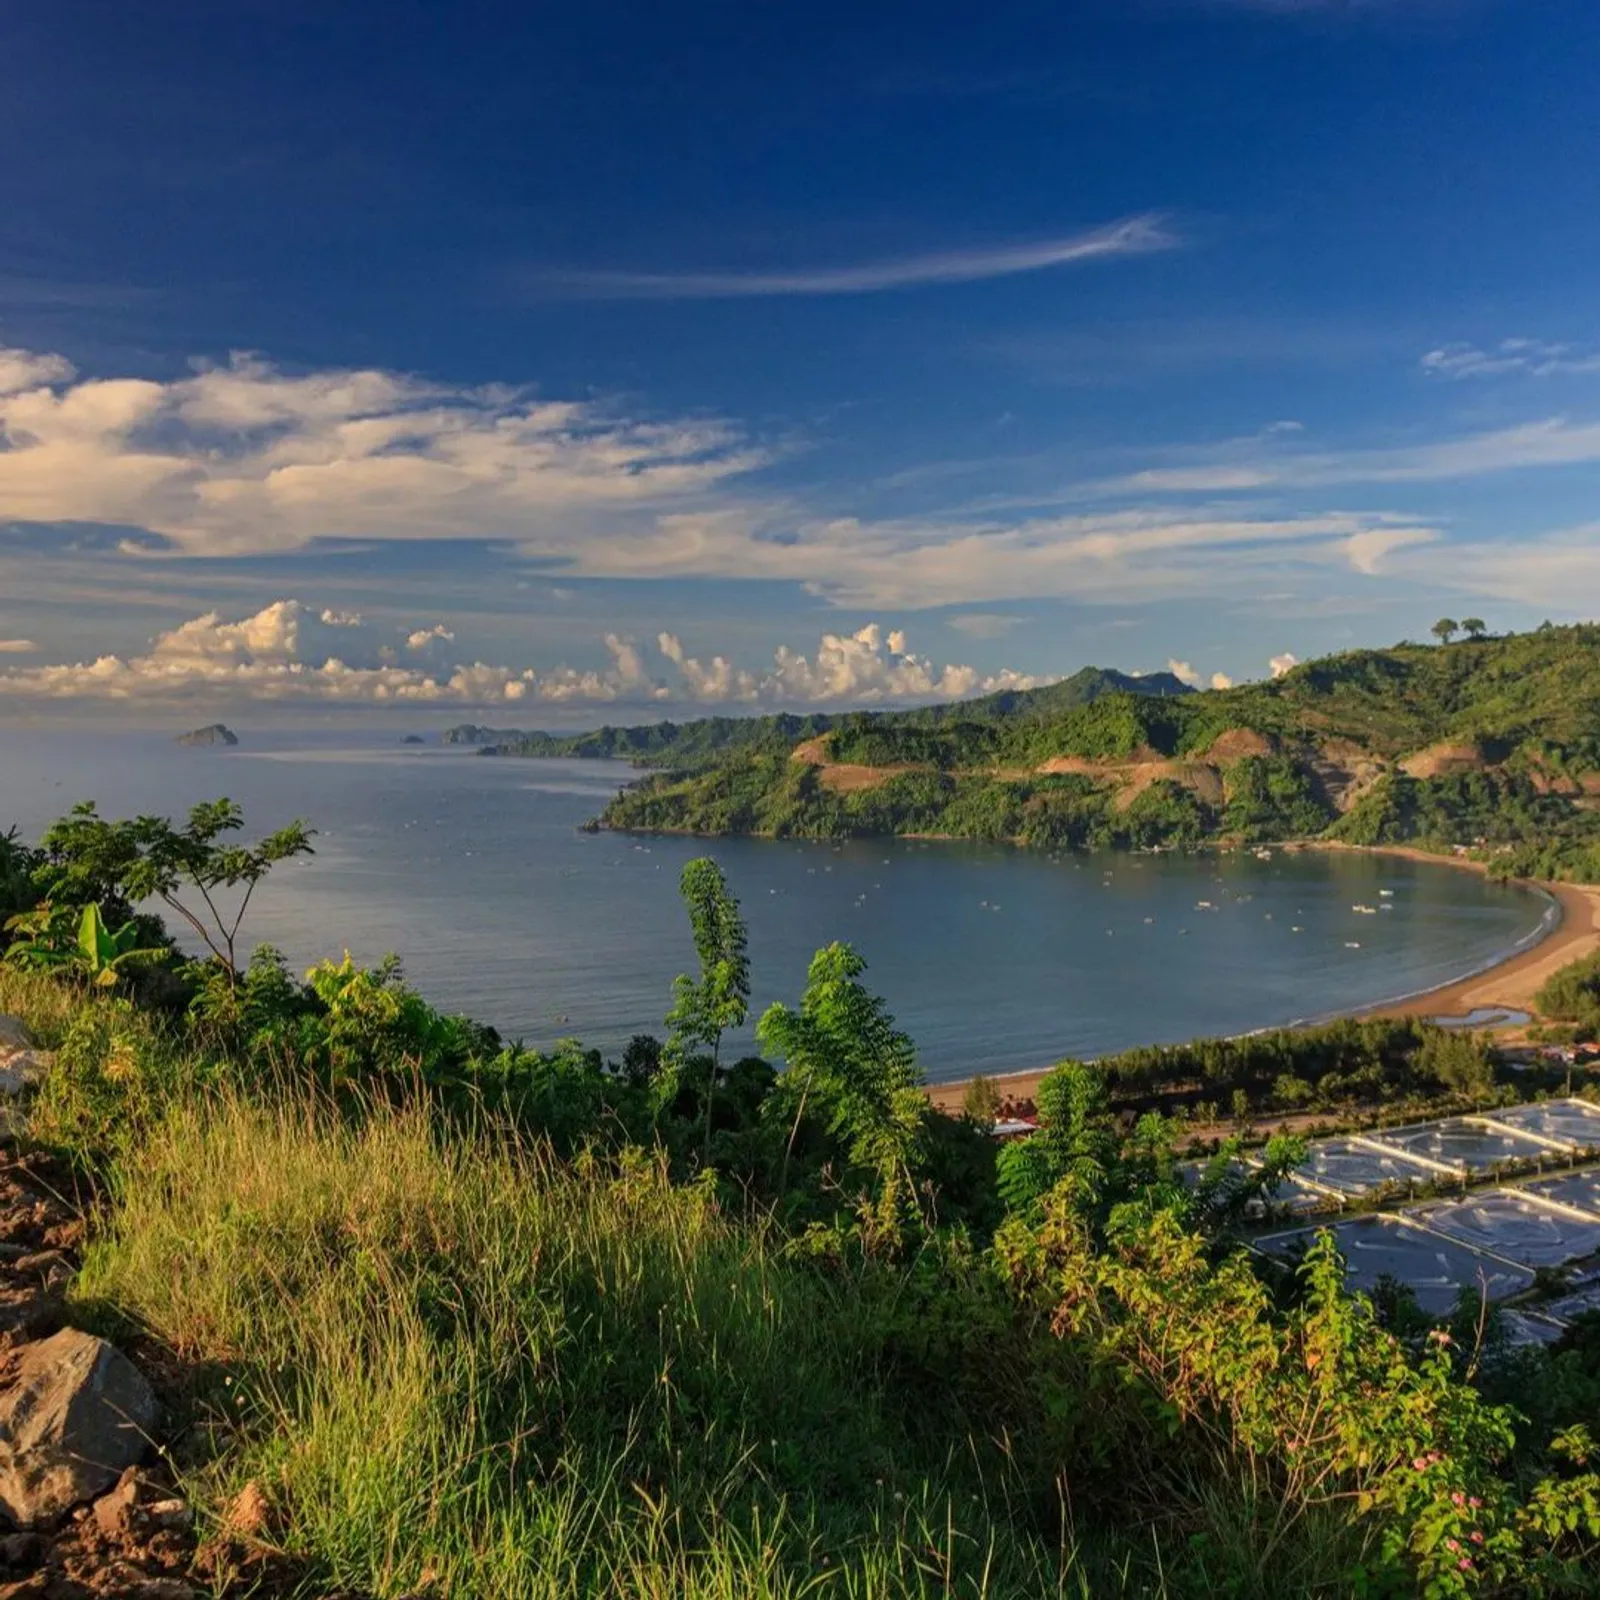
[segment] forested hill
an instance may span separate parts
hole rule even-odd
[[[821,719],[761,719],[766,732],[726,742],[700,770],[659,773],[623,791],[600,820],[609,827],[817,837],[906,833],[1000,840],[1053,848],[1107,845],[1132,848],[1314,837],[1480,850],[1507,873],[1600,880],[1600,626],[1545,627],[1533,633],[1350,652],[1302,664],[1274,681],[1198,693],[1090,671],[1048,689],[914,711]]]
[[[643,725],[603,728],[570,735],[495,729],[474,724],[459,724],[443,734],[444,743],[478,745],[484,754],[505,756],[630,759],[641,765],[694,769],[728,753],[787,753],[796,743],[866,720],[900,726],[936,726],[957,721],[982,722],[1020,717],[1048,718],[1114,692],[1162,697],[1192,694],[1190,688],[1168,672],[1141,677],[1089,666],[1067,679],[1038,689],[1002,691],[982,698],[891,713],[789,714],[739,717],[717,716],[681,723],[666,721]]]

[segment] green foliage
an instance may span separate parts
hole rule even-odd
[[[766,718],[765,729],[623,791],[603,813],[604,826],[833,839],[858,834],[942,835],[1059,848],[1188,846],[1228,836],[1251,841],[1329,835],[1353,843],[1479,848],[1497,873],[1600,881],[1600,814],[1586,807],[1583,782],[1600,771],[1600,627],[1589,625],[1492,638],[1471,618],[1472,636],[1456,643],[1352,652],[1301,665],[1276,680],[1203,693],[1152,692],[1154,684],[1094,673],[1045,689],[938,707],[835,719],[828,732],[830,760],[876,768],[886,781],[841,793],[829,788]],[[1403,759],[1441,742],[1470,752],[1464,767],[1414,779],[1399,767]],[[1128,796],[1116,767],[1156,761],[1178,764],[1152,784],[1147,771]],[[1329,796],[1349,789],[1351,763],[1362,772],[1353,810],[1336,817]],[[1090,764],[1087,772],[1050,777],[1037,769],[1058,756]],[[1256,753],[1234,756],[1221,736],[1237,732],[1256,738]],[[1205,801],[1220,776],[1228,798],[1220,808]],[[1204,764],[1197,781],[1181,781],[1184,763]]]
[[[797,1127],[808,1110],[846,1143],[851,1161],[873,1174],[877,1186],[869,1216],[876,1240],[898,1246],[912,1217],[929,1111],[911,1039],[898,1029],[883,1002],[858,981],[867,964],[849,945],[836,942],[817,952],[809,967],[807,985],[798,1010],[776,1002],[762,1016],[757,1033],[763,1046],[788,1064],[770,1099],[776,1117]]]
[[[1583,1038],[1600,1037],[1600,954],[1590,954],[1565,965],[1547,979],[1535,996],[1535,1006],[1543,1017],[1575,1026]]]
[[[679,1080],[690,1055],[696,1048],[710,1053],[705,1067],[704,1118],[704,1146],[709,1156],[714,1105],[718,1086],[721,1040],[726,1031],[742,1026],[748,1013],[750,978],[746,930],[737,900],[732,896],[721,868],[710,858],[700,857],[686,863],[679,883],[700,965],[699,979],[680,974],[673,984],[673,1003],[667,1017],[668,1041],[666,1059],[673,1068],[671,1077]]]
[[[195,805],[182,829],[154,815],[113,822],[100,817],[93,802],[80,805],[46,832],[40,847],[45,861],[34,876],[46,899],[69,906],[107,903],[122,908],[155,898],[183,919],[233,980],[238,975],[237,937],[253,892],[274,864],[311,851],[311,831],[297,821],[250,845],[227,843],[224,836],[243,827],[242,810],[227,798]],[[236,908],[219,904],[219,891],[240,891]]]
[[[1443,644],[1447,644],[1460,629],[1461,625],[1453,619],[1446,617],[1438,620],[1432,627],[1430,631]]]
[[[32,1136],[79,1167],[89,1168],[138,1141],[159,1118],[168,1099],[187,1083],[206,1078],[209,1069],[165,1037],[146,1015],[125,998],[107,998],[97,990],[74,1013],[57,1046],[53,1067],[42,1079],[29,1112]]]
[[[6,925],[13,938],[4,958],[20,966],[67,972],[101,988],[114,987],[126,972],[142,964],[168,960],[172,952],[164,946],[146,947],[138,943],[145,930],[131,920],[113,932],[105,926],[98,904],[90,903],[76,917],[69,909],[47,906],[11,918]]]
[[[7,929],[13,917],[33,909],[39,898],[32,877],[39,863],[37,853],[21,842],[14,828],[0,835],[0,952],[5,949],[8,938]]]
[[[1223,820],[1228,831],[1247,842],[1296,837],[1312,837],[1322,832],[1333,818],[1333,811],[1319,794],[1310,774],[1292,759],[1282,756],[1255,756],[1243,758],[1229,770],[1227,779],[1228,799]]]

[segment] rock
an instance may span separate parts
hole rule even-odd
[[[270,1515],[269,1503],[259,1484],[252,1479],[243,1488],[228,1509],[223,1519],[221,1531],[224,1538],[246,1541],[260,1537],[266,1530]]]
[[[20,1533],[0,1538],[0,1565],[15,1571],[30,1571],[40,1566],[44,1553],[43,1542],[38,1535],[31,1533]]]
[[[145,1508],[145,1513],[153,1525],[167,1529],[184,1530],[192,1526],[193,1514],[191,1507],[181,1498],[167,1498],[152,1503]]]
[[[0,1046],[0,1094],[18,1096],[38,1082],[53,1065],[53,1054],[29,1048],[11,1048]]]
[[[138,1500],[139,1487],[136,1472],[131,1468],[124,1471],[114,1488],[94,1502],[92,1515],[99,1530],[107,1539],[114,1539],[129,1531]]]
[[[0,1051],[26,1048],[30,1045],[31,1039],[26,1027],[20,1018],[8,1015],[0,1015]]]
[[[0,1600],[44,1600],[51,1594],[53,1586],[45,1572],[39,1571],[17,1582],[0,1584]]]
[[[11,1386],[0,1398],[0,1509],[21,1529],[53,1517],[101,1492],[141,1457],[158,1413],[154,1395],[141,1373],[108,1342],[77,1330],[68,1329],[21,1349]]]
[[[19,1342],[37,1337],[53,1330],[59,1321],[62,1308],[62,1298],[59,1286],[44,1288],[16,1285],[0,1286],[0,1342]]]

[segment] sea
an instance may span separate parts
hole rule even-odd
[[[869,963],[866,978],[915,1041],[930,1081],[1027,1069],[1144,1044],[1244,1032],[1338,1013],[1418,993],[1486,967],[1537,936],[1554,912],[1548,897],[1441,865],[1372,856],[1274,850],[1192,854],[1049,853],[962,843],[869,840],[844,843],[645,837],[581,829],[635,773],[612,762],[487,758],[466,747],[403,744],[395,732],[243,733],[238,748],[182,748],[166,733],[0,730],[0,826],[31,839],[76,801],[96,800],[104,816],[183,815],[194,802],[226,795],[244,807],[247,838],[300,817],[316,829],[315,855],[279,866],[253,899],[244,941],[274,943],[300,968],[347,953],[363,964],[397,952],[409,980],[438,1007],[469,1015],[536,1046],[570,1036],[614,1054],[637,1032],[661,1031],[673,977],[695,961],[676,885],[685,861],[710,854],[722,865],[747,917],[753,978],[752,1021],[772,1001],[798,1002],[812,952],[834,940],[849,941]]]

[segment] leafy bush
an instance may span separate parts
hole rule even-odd
[[[1535,996],[1535,1006],[1543,1017],[1574,1025],[1582,1037],[1593,1038],[1600,1034],[1600,954],[1590,954],[1564,966],[1547,979]]]

